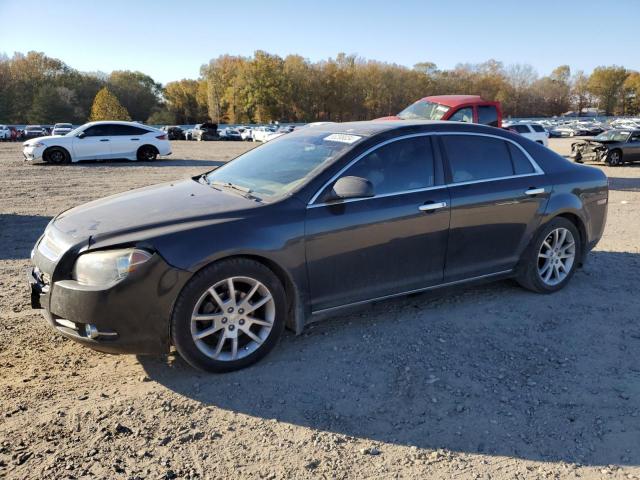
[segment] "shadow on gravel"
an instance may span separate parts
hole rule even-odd
[[[81,167],[86,168],[109,167],[117,168],[128,167],[201,167],[205,168],[210,167],[218,167],[228,162],[225,161],[211,160],[175,159],[160,159],[151,162],[147,161],[132,161],[124,159],[122,160],[96,161],[83,161],[65,165],[61,165],[46,163],[39,164],[40,166],[54,168],[70,168]]]
[[[640,178],[629,178],[609,177],[609,189],[612,190],[623,191],[636,192],[640,192]]]
[[[0,214],[0,260],[7,260],[28,259],[32,248],[37,240],[43,232],[52,217],[31,215]]]
[[[371,440],[432,449],[444,448],[456,451],[546,461],[560,461],[594,465],[623,464],[640,466],[640,365],[637,354],[640,344],[640,300],[624,293],[622,287],[640,268],[640,254],[593,252],[585,269],[578,272],[569,287],[551,296],[535,295],[507,281],[458,291],[439,297],[427,294],[379,304],[358,313],[309,326],[300,337],[287,334],[273,353],[251,368],[225,375],[208,375],[194,370],[173,354],[166,360],[138,357],[149,377],[178,393],[202,403],[238,413]]]

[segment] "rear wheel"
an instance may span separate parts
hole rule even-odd
[[[578,260],[578,255],[581,250],[581,242],[579,233],[575,225],[566,218],[558,217],[541,228],[523,256],[517,281],[523,287],[538,293],[552,293],[561,289],[567,284],[575,272]]]
[[[156,148],[150,145],[144,145],[138,149],[137,154],[137,161],[153,161],[157,158],[158,152]]]
[[[171,334],[174,345],[182,357],[194,367],[211,372],[220,373],[238,370],[254,363],[266,355],[276,344],[284,329],[286,310],[286,304],[284,290],[278,278],[264,265],[249,259],[231,259],[216,263],[199,272],[186,286],[176,302],[171,323]]]
[[[44,161],[48,163],[61,164],[70,162],[70,156],[68,152],[64,149],[59,147],[51,147],[44,152],[43,157]]]

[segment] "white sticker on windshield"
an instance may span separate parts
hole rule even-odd
[[[362,138],[362,137],[356,135],[340,134],[332,134],[324,138],[325,141],[329,141],[345,143],[350,144],[354,143]]]

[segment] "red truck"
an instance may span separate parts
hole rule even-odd
[[[394,116],[384,117],[378,120],[441,120],[458,121],[482,124],[502,128],[502,114],[500,102],[487,101],[476,95],[440,95],[425,97],[417,101]]]

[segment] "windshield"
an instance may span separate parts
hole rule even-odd
[[[622,131],[618,131],[613,130],[604,132],[595,137],[595,141],[608,141],[625,142],[628,138],[631,132]]]
[[[419,100],[402,111],[397,115],[400,119],[407,120],[417,119],[428,120],[440,120],[450,109],[450,107],[436,103],[423,100]]]
[[[74,136],[84,130],[85,126],[86,125],[81,125],[83,126],[77,127],[78,128],[72,130],[63,136]]]
[[[308,130],[300,134],[291,134],[274,140],[248,152],[205,176],[208,184],[231,184],[250,191],[259,197],[278,197],[289,193],[312,177],[316,173],[342,154],[363,138],[355,135],[332,134],[325,132],[309,132]]]
[[[58,124],[54,125],[54,128],[72,128],[72,125],[67,123],[60,123],[62,124]]]

